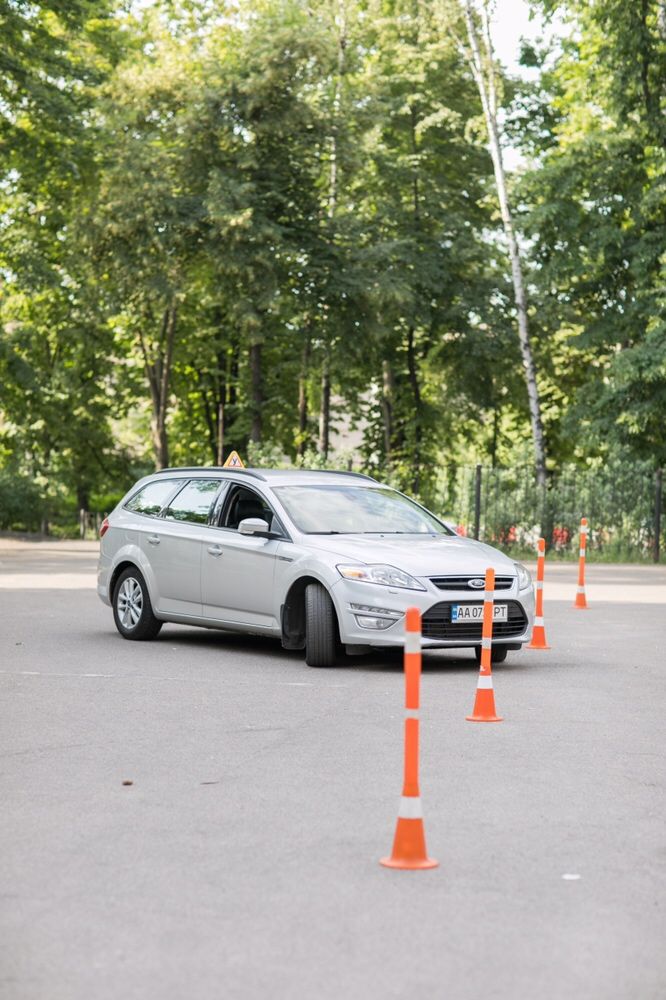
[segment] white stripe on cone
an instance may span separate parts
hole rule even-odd
[[[405,653],[417,653],[421,651],[421,635],[417,632],[408,632],[405,633],[404,648]]]
[[[479,675],[477,689],[493,689],[493,683],[492,676],[488,675]]]
[[[535,626],[543,626],[544,624],[544,618],[541,616],[535,616],[534,623]]]
[[[422,819],[423,817],[421,800],[420,796],[402,796],[398,813],[398,817],[404,819]]]

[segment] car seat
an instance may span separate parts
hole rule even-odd
[[[269,530],[272,519],[272,516],[262,504],[260,500],[253,498],[240,495],[234,501],[230,513],[227,526],[233,528],[237,528],[241,521],[247,518],[260,518],[269,522]]]

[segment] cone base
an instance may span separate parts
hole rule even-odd
[[[527,650],[549,650],[552,648],[547,644],[535,644],[531,643],[524,647]]]
[[[439,861],[429,858],[409,860],[401,859],[395,859],[392,857],[381,858],[379,862],[382,866],[397,869],[415,870],[426,869],[431,869],[439,866]]]
[[[585,604],[578,604],[574,603],[573,607],[574,609],[583,610],[587,610],[589,605]]]
[[[497,716],[493,689],[479,688],[478,687],[472,713],[465,718],[469,721],[478,722],[496,722],[503,721],[501,717]]]

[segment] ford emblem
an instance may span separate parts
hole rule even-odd
[[[474,589],[481,589],[485,587],[485,580],[482,578],[471,578],[469,581],[469,586]]]

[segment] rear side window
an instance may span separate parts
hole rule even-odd
[[[211,506],[220,485],[220,480],[211,480],[197,479],[189,482],[173,499],[164,514],[165,518],[185,522],[200,524],[207,524]]]
[[[175,480],[163,480],[150,483],[145,486],[129,500],[125,506],[128,510],[143,514],[156,515],[160,512],[179,482]]]

